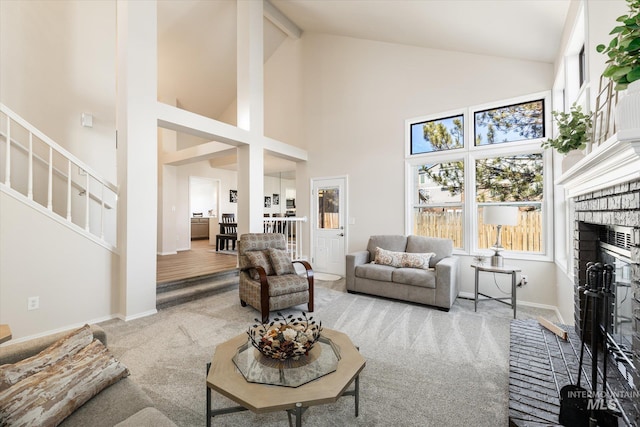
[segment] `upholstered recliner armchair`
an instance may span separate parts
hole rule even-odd
[[[261,312],[262,322],[268,322],[269,312],[282,309],[301,304],[308,304],[308,311],[313,312],[314,281],[312,268],[308,262],[296,260],[292,262],[286,250],[287,246],[285,234],[267,233],[251,233],[241,235],[238,244],[239,270],[239,290],[240,302],[243,307],[248,304]],[[297,274],[293,263],[301,263],[307,271],[305,277]]]

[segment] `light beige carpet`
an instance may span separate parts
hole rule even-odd
[[[368,361],[361,375],[360,417],[354,418],[354,397],[343,397],[335,404],[312,407],[302,416],[304,426],[506,426],[508,422],[508,371],[510,308],[497,302],[484,302],[475,314],[473,310],[473,301],[458,299],[449,313],[427,307],[345,292],[344,279],[336,282],[318,282],[316,289],[316,311],[312,315],[327,327],[347,333]],[[217,344],[246,331],[259,313],[251,308],[240,306],[236,286],[206,298],[163,310],[156,315],[128,322],[113,320],[102,324],[108,334],[109,346],[118,358],[128,366],[134,378],[162,411],[180,426],[205,426],[205,364],[209,362]],[[260,415],[246,411],[215,417],[211,422],[216,426],[287,426],[287,416],[285,411]],[[519,307],[518,318],[528,318],[540,315],[555,320],[553,312]],[[213,392],[213,408],[236,406],[233,402]],[[284,313],[300,313],[303,306]]]

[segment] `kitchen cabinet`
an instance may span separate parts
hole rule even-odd
[[[191,239],[209,239],[209,218],[199,217],[191,217]]]

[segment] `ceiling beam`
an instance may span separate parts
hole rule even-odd
[[[308,160],[308,154],[306,150],[260,135],[256,135],[241,128],[163,103],[157,102],[157,123],[159,127],[200,137],[212,141],[207,143],[173,153],[164,153],[163,158],[163,164],[169,164],[173,165],[190,163],[194,161],[204,160],[215,157],[215,153],[228,149],[252,144],[261,144],[266,152],[275,156],[296,162]],[[196,156],[198,160],[189,160],[188,155]]]
[[[221,143],[214,141],[204,143],[182,150],[171,152],[163,152],[161,158],[161,163],[165,165],[178,166],[204,160],[223,155],[228,155],[230,151],[235,155],[236,147],[230,149],[228,144]]]
[[[264,0],[263,11],[264,16],[288,36],[295,39],[299,39],[302,35],[302,30],[292,21],[281,12],[273,5],[267,0]]]

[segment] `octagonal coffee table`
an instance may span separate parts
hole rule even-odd
[[[346,334],[325,328],[322,332],[322,337],[331,345],[316,349],[318,342],[309,356],[320,359],[317,352],[335,352],[335,363],[327,359],[325,370],[309,365],[308,370],[319,371],[316,378],[289,385],[287,380],[283,378],[283,385],[274,385],[272,380],[254,382],[254,378],[245,378],[249,370],[254,377],[261,378],[259,370],[271,368],[260,363],[252,363],[250,368],[245,370],[242,364],[247,363],[246,356],[248,337],[246,333],[239,335],[224,343],[217,346],[211,363],[207,365],[207,427],[211,427],[211,418],[220,415],[249,410],[255,413],[264,413],[282,410],[286,410],[291,426],[291,415],[295,416],[297,427],[302,425],[301,416],[311,406],[334,403],[339,397],[353,395],[355,402],[355,416],[358,417],[359,403],[359,374],[365,366],[365,360]],[[240,406],[211,410],[211,389],[239,404]],[[299,366],[296,370],[305,370],[306,366]],[[353,390],[346,389],[355,382]],[[242,370],[235,364],[241,364]]]

